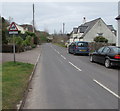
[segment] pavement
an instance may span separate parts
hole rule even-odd
[[[102,65],[94,63],[91,63],[88,56],[77,56],[70,54],[68,54],[66,48],[61,47],[48,43],[41,46],[42,53],[37,65],[34,77],[33,77],[28,95],[26,101],[24,105],[24,109],[118,109],[118,99],[120,99],[118,95],[118,69],[114,68],[112,69],[108,69],[106,68]]]
[[[16,60],[16,61],[28,63],[35,64],[37,59],[39,55],[41,50],[41,46],[38,46],[38,47],[31,50],[30,50],[23,52],[17,53],[15,54]],[[13,53],[3,53],[1,54],[0,55],[2,55],[2,59],[0,59],[0,63],[3,63],[9,61],[13,61],[14,60],[13,56],[14,58]]]

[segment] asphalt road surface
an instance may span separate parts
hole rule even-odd
[[[42,46],[42,53],[38,65],[36,69],[35,75],[32,81],[31,88],[26,100],[25,104],[24,109],[117,109],[118,107],[118,99],[120,99],[118,95],[118,70],[117,68],[109,69],[106,68],[102,65],[94,63],[89,62],[89,56],[84,56],[68,54],[66,48],[61,47],[48,43],[43,45]]]

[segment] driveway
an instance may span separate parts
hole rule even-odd
[[[19,53],[14,54],[16,55],[16,61],[28,63],[35,64],[38,57],[40,53],[41,48],[39,45],[37,48],[27,51]],[[4,53],[0,54],[1,56],[2,54],[2,59],[0,59],[0,63],[3,63],[9,61],[13,61],[14,60],[13,57],[13,53]]]

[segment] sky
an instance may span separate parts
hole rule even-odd
[[[70,33],[74,27],[76,27],[80,26],[83,22],[83,17],[86,17],[86,21],[88,22],[92,20],[96,19],[100,17],[104,20],[105,23],[109,25],[113,25],[116,30],[117,28],[117,21],[115,20],[115,16],[116,18],[118,14],[118,2],[34,2],[35,8],[35,25],[37,29],[41,31],[46,30],[51,34],[55,32],[54,31],[58,33],[62,30],[63,23],[65,23],[65,33]],[[9,19],[10,17],[14,19],[12,20],[18,24],[32,24],[32,6],[33,2],[3,2],[1,3],[0,4],[0,9],[1,9],[0,13],[4,18]]]

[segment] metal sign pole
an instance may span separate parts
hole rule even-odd
[[[14,35],[17,34],[18,34],[18,29],[15,23],[16,22],[12,22],[9,28],[9,34],[13,34],[13,53],[14,59],[14,63],[16,62],[15,51],[16,53],[15,43],[15,39]]]
[[[14,64],[16,62],[15,53],[15,38],[13,33],[13,50],[14,60]]]

